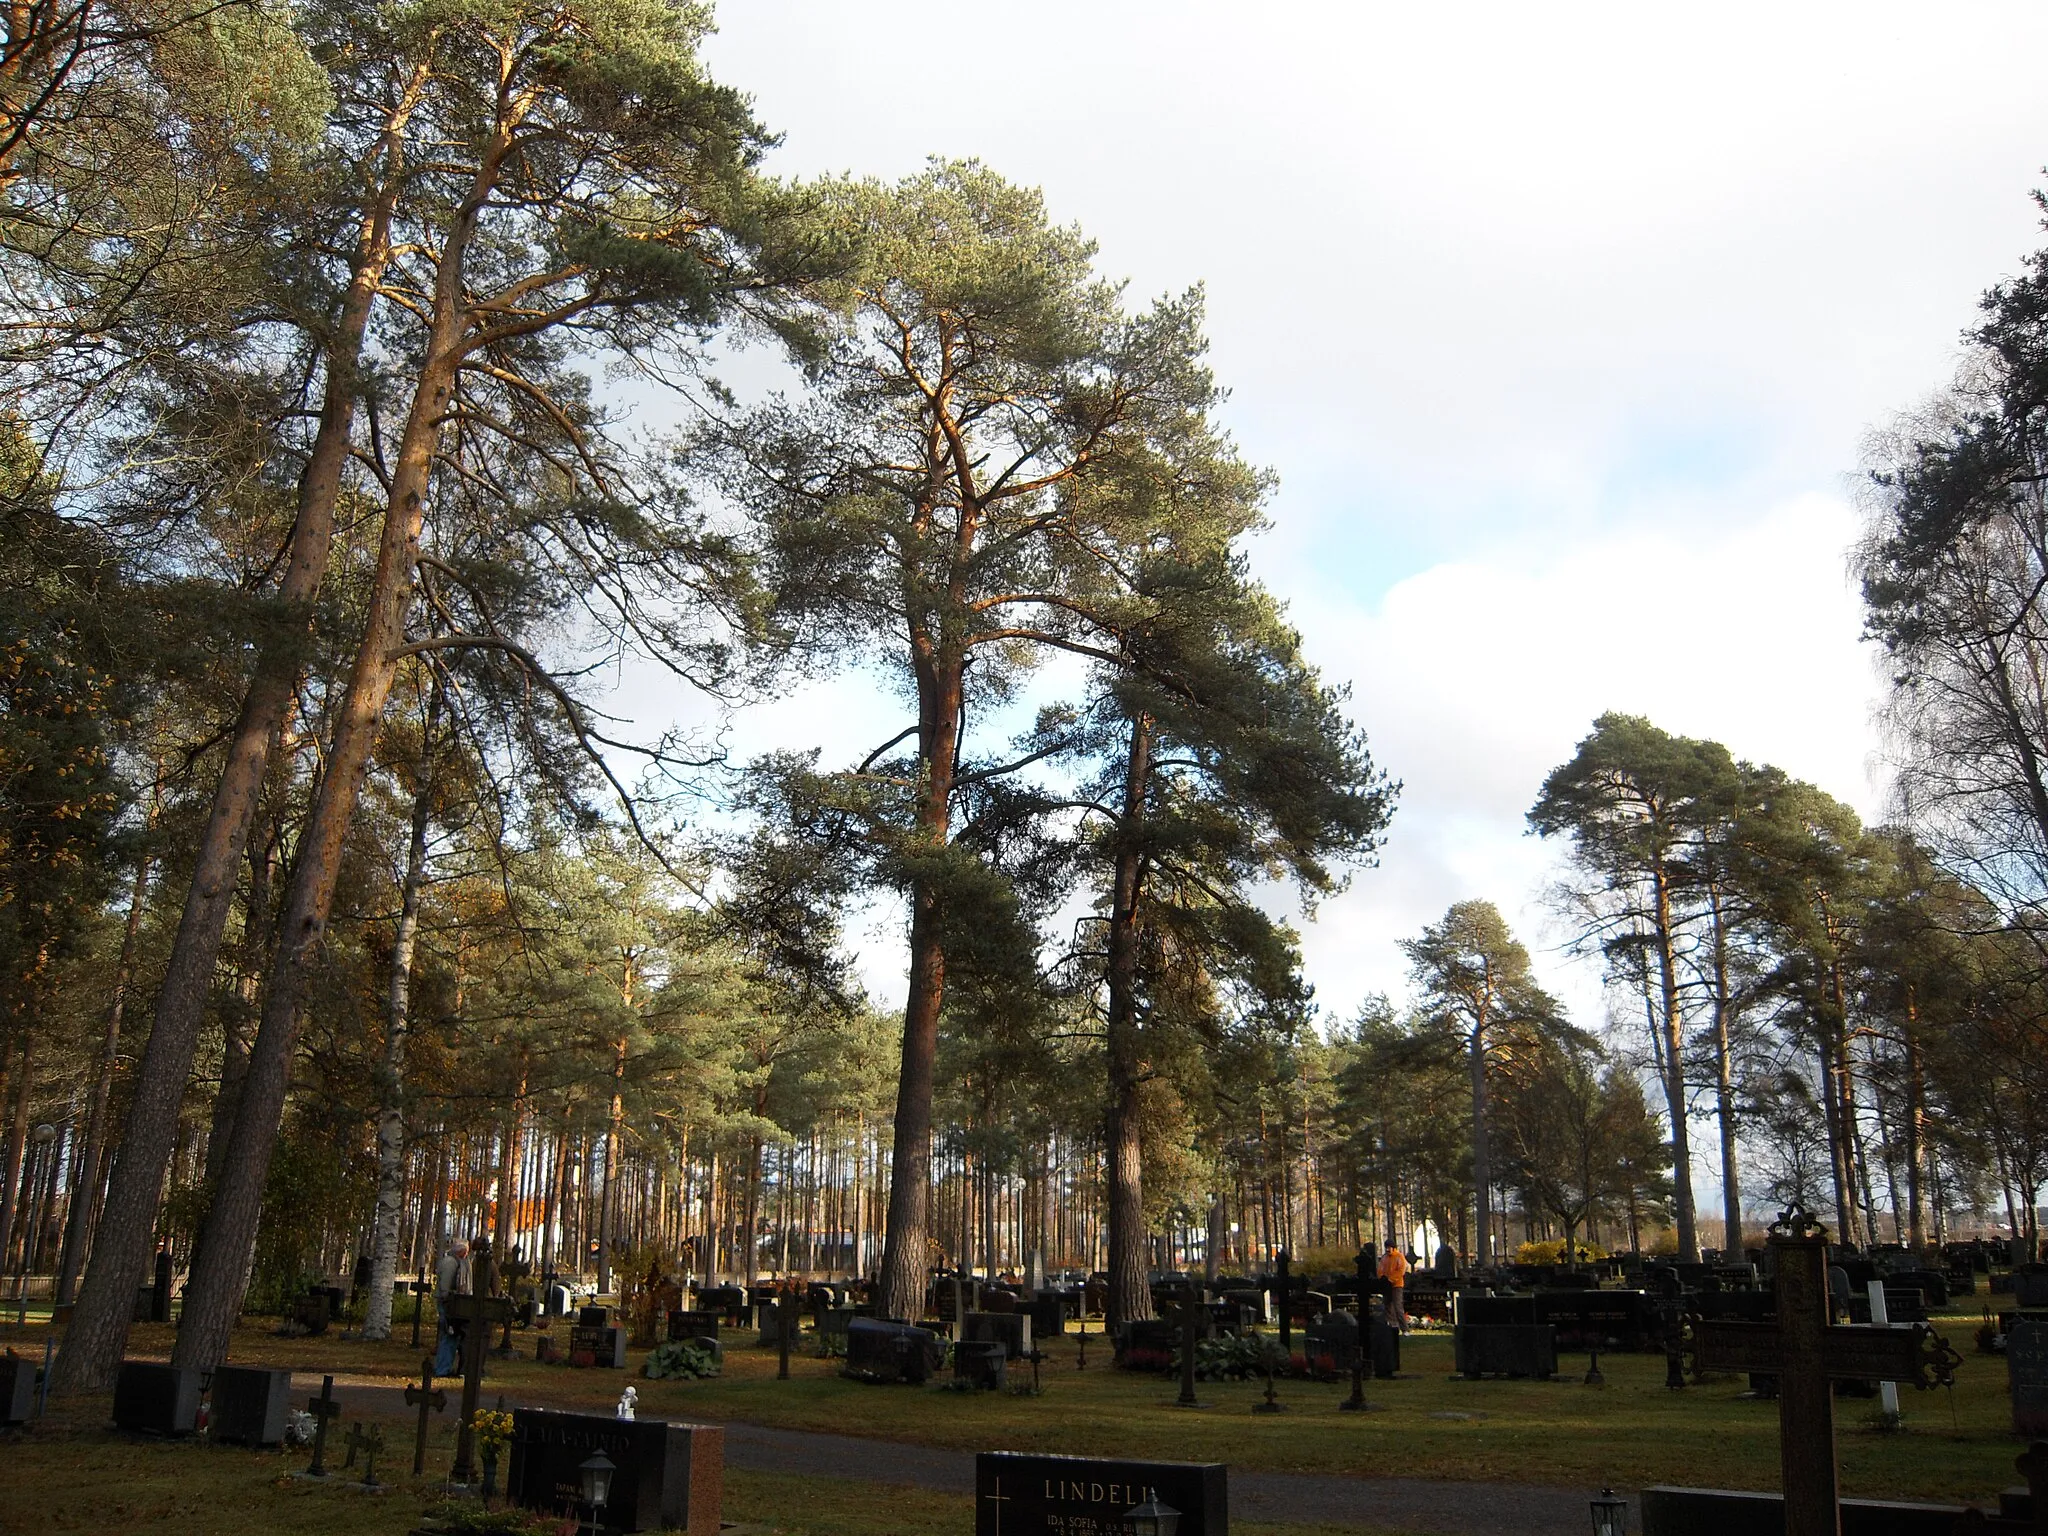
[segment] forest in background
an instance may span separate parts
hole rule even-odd
[[[939,161],[900,183],[768,176],[771,130],[696,57],[709,12],[669,0],[256,5],[50,0],[10,12],[0,50],[0,1065],[0,1264],[74,1307],[56,1378],[68,1390],[108,1382],[154,1250],[185,1272],[180,1363],[217,1363],[235,1317],[372,1258],[370,1334],[389,1328],[390,1280],[428,1264],[449,1235],[487,1233],[543,1270],[863,1274],[886,1315],[915,1316],[933,1266],[1106,1270],[1112,1323],[1150,1314],[1149,1272],[1437,1235],[1481,1266],[1546,1239],[1623,1248],[1737,1246],[1766,1204],[1806,1203],[1852,1242],[1921,1245],[1991,1222],[2033,1244],[2043,1172],[2041,897],[2048,877],[2044,266],[1992,290],[1956,383],[1872,445],[1866,542],[1853,554],[1886,670],[1899,815],[1874,830],[1818,788],[1632,715],[1607,714],[1534,793],[1528,823],[1560,851],[1554,910],[1607,980],[1608,1018],[1568,1019],[1491,903],[1462,900],[1408,942],[1412,998],[1321,1015],[1287,919],[1369,877],[1399,794],[1246,557],[1274,488],[1220,427],[1198,291],[1135,304],[1040,197],[977,163]],[[800,685],[856,675],[899,703],[862,756],[728,757],[722,724]],[[846,925],[875,906],[902,914],[908,1001],[884,1015],[853,979]],[[710,725],[653,739],[608,714],[606,684],[625,665],[656,668]],[[719,372],[740,350],[778,360],[781,390],[738,391]],[[1723,1209],[1695,1211],[1692,1171],[1712,1169]]]

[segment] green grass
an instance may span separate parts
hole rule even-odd
[[[1249,1470],[1530,1482],[1582,1488],[1670,1482],[1771,1489],[1777,1482],[1777,1407],[1743,1398],[1743,1382],[1727,1377],[1676,1394],[1665,1389],[1661,1356],[1603,1355],[1606,1388],[1580,1386],[1583,1357],[1563,1361],[1569,1375],[1554,1382],[1465,1381],[1452,1375],[1447,1335],[1411,1335],[1404,1345],[1404,1378],[1368,1387],[1376,1413],[1340,1414],[1345,1385],[1282,1382],[1283,1416],[1253,1416],[1258,1386],[1203,1383],[1204,1412],[1175,1409],[1172,1380],[1112,1371],[1099,1335],[1090,1336],[1088,1369],[1077,1371],[1074,1339],[1051,1342],[1038,1398],[862,1385],[839,1378],[836,1361],[794,1357],[790,1382],[775,1380],[775,1353],[729,1339],[726,1375],[713,1381],[653,1382],[634,1374],[538,1366],[529,1335],[514,1334],[527,1358],[493,1363],[483,1396],[606,1412],[630,1379],[646,1416],[751,1422],[971,1450],[1012,1450],[1222,1462]],[[378,1498],[296,1482],[285,1475],[305,1458],[199,1445],[135,1443],[106,1434],[104,1398],[64,1403],[5,1452],[10,1493],[0,1501],[0,1531],[229,1532],[290,1529],[297,1536],[405,1531],[418,1517],[426,1496],[404,1488]],[[2016,1480],[2003,1361],[1967,1353],[1953,1394],[1904,1392],[1907,1432],[1883,1436],[1864,1424],[1876,1401],[1842,1400],[1836,1413],[1843,1488],[1847,1495],[1985,1501]],[[726,1518],[797,1536],[859,1536],[968,1530],[967,1496],[729,1470]],[[417,1373],[420,1359],[406,1341],[372,1346],[336,1338],[281,1339],[253,1326],[235,1333],[232,1359],[335,1374],[345,1384],[396,1386]],[[409,1484],[410,1422],[395,1409],[385,1422],[391,1480]],[[436,1421],[429,1471],[446,1468],[452,1447],[453,1413]],[[167,1355],[168,1328],[137,1327],[130,1353]],[[0,1341],[40,1357],[43,1330],[0,1328]],[[1963,1316],[1942,1325],[1957,1348],[1971,1349],[1973,1321]],[[1276,1536],[1312,1536],[1307,1527],[1265,1527]]]

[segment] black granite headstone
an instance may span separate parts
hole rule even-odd
[[[133,1432],[173,1436],[194,1432],[200,1399],[200,1372],[153,1362],[123,1361],[116,1382],[112,1413],[116,1427]]]
[[[2030,1438],[2048,1436],[2048,1323],[2023,1319],[2013,1322],[2006,1336],[2006,1361],[2008,1370],[2013,1426],[2016,1433]]]
[[[930,1330],[909,1325],[866,1318],[855,1318],[848,1325],[845,1376],[874,1383],[923,1384],[943,1362],[944,1350],[938,1335]]]
[[[719,1338],[722,1314],[714,1309],[676,1309],[667,1313],[668,1338],[673,1341],[684,1341],[700,1338]]]
[[[1556,1342],[1554,1329],[1547,1325],[1493,1324],[1459,1324],[1454,1331],[1454,1368],[1469,1379],[1491,1374],[1547,1379],[1556,1372]]]
[[[570,1329],[570,1351],[572,1364],[578,1354],[589,1354],[596,1366],[610,1368],[623,1368],[626,1363],[625,1355],[626,1341],[625,1329],[578,1325]]]
[[[980,1342],[961,1342],[954,1346],[954,1380],[969,1383],[977,1389],[1001,1391],[1006,1387],[1007,1356],[1003,1344],[995,1341]]]
[[[291,1374],[288,1370],[225,1365],[215,1368],[211,1379],[208,1433],[213,1440],[257,1446],[273,1446],[282,1443],[289,1405]]]
[[[610,1497],[600,1516],[604,1529],[628,1532],[680,1527],[692,1536],[717,1536],[722,1495],[723,1427],[515,1408],[507,1493],[513,1502],[527,1508],[574,1516],[587,1512],[580,1504],[580,1464],[600,1450],[614,1465]]]
[[[1029,1314],[1013,1312],[1007,1313],[969,1312],[964,1323],[963,1340],[969,1342],[997,1342],[1003,1344],[1008,1359],[1027,1358],[1032,1352],[1032,1332]]]
[[[1228,1536],[1227,1468],[1223,1464],[1163,1463],[986,1451],[975,1456],[976,1536],[1126,1536],[1129,1510],[1152,1501],[1179,1511],[1178,1536]]]
[[[0,1357],[0,1424],[12,1425],[26,1422],[32,1416],[37,1367],[30,1358],[8,1354]]]

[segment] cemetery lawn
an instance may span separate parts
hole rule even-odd
[[[738,1422],[874,1439],[876,1477],[890,1481],[888,1444],[1223,1462],[1240,1469],[1632,1489],[1663,1482],[1755,1489],[1777,1486],[1777,1405],[1744,1398],[1744,1381],[1728,1376],[1674,1394],[1665,1388],[1662,1356],[1603,1355],[1606,1388],[1583,1387],[1584,1357],[1569,1357],[1558,1381],[1465,1381],[1451,1374],[1448,1334],[1411,1334],[1403,1344],[1403,1377],[1369,1384],[1370,1415],[1337,1412],[1349,1385],[1282,1381],[1283,1415],[1253,1415],[1258,1385],[1203,1382],[1200,1413],[1173,1408],[1174,1379],[1110,1370],[1100,1334],[1090,1334],[1087,1370],[1076,1370],[1074,1338],[1049,1342],[1039,1398],[864,1385],[839,1378],[837,1361],[793,1355],[790,1382],[775,1380],[776,1357],[743,1334],[729,1337],[724,1376],[708,1381],[647,1381],[635,1350],[627,1373],[538,1365],[532,1334],[514,1332],[522,1358],[492,1362],[483,1398],[608,1413],[625,1384],[637,1386],[643,1416]],[[0,1529],[201,1532],[288,1528],[297,1536],[407,1528],[400,1493],[375,1498],[276,1480],[306,1458],[201,1446],[136,1444],[104,1432],[105,1399],[53,1406],[53,1419],[3,1450],[12,1488],[0,1505]],[[1938,1324],[1965,1356],[1954,1392],[1902,1393],[1908,1431],[1885,1435],[1869,1427],[1876,1400],[1840,1399],[1836,1417],[1845,1495],[1987,1502],[2017,1481],[2003,1359],[1973,1353],[1974,1317],[1956,1316]],[[728,1517],[801,1536],[868,1536],[868,1532],[966,1529],[967,1496],[779,1475],[728,1468]],[[406,1339],[376,1346],[334,1337],[281,1339],[255,1320],[233,1335],[232,1360],[336,1373],[339,1388],[385,1387],[371,1414],[386,1426],[386,1480],[409,1483],[411,1424],[396,1391],[420,1366]],[[130,1353],[166,1358],[170,1329],[136,1327]],[[448,1466],[453,1411],[435,1423],[430,1472]],[[40,1356],[44,1329],[0,1327],[0,1341]],[[69,1524],[57,1511],[80,1499],[89,1514]]]

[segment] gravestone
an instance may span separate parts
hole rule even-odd
[[[1457,1296],[1454,1321],[1458,1326],[1473,1325],[1535,1325],[1540,1321],[1537,1311],[1537,1298],[1532,1295],[1488,1295],[1466,1291]]]
[[[1003,1391],[1006,1386],[1007,1353],[1001,1342],[965,1341],[953,1345],[955,1381],[968,1383],[978,1390]]]
[[[293,1322],[309,1336],[321,1335],[325,1333],[331,1319],[332,1299],[323,1288],[309,1292],[294,1304]]]
[[[2019,1320],[2012,1325],[2007,1334],[2006,1358],[2010,1387],[2012,1421],[2015,1432],[2030,1438],[2048,1436],[2048,1323],[2031,1320]]]
[[[1548,1324],[1459,1324],[1454,1331],[1454,1368],[1468,1379],[1477,1379],[1483,1375],[1500,1375],[1548,1380],[1557,1370],[1555,1332]]]
[[[702,1338],[717,1339],[719,1335],[722,1316],[719,1311],[712,1309],[676,1309],[669,1312],[667,1318],[667,1338],[672,1341],[687,1341]]]
[[[2012,1279],[2016,1305],[2022,1309],[2037,1308],[2048,1308],[2048,1266],[2037,1264],[2027,1264],[2014,1271]]]
[[[1003,1345],[1008,1359],[1027,1358],[1032,1352],[1032,1333],[1030,1316],[1022,1313],[969,1312],[966,1317],[962,1338],[964,1342],[997,1342]]]
[[[180,1437],[194,1432],[200,1400],[200,1372],[156,1362],[122,1361],[114,1392],[113,1417],[116,1427],[131,1432]]]
[[[1560,1350],[1638,1351],[1648,1348],[1656,1327],[1655,1308],[1646,1293],[1634,1290],[1579,1290],[1541,1293],[1534,1298],[1534,1322],[1550,1324],[1556,1331]],[[1756,1292],[1718,1293],[1752,1295]]]
[[[1125,1536],[1131,1510],[1152,1502],[1178,1511],[1178,1536],[1228,1536],[1227,1468],[1221,1463],[1164,1463],[985,1451],[975,1457],[975,1536]]]
[[[740,1326],[747,1309],[746,1294],[743,1289],[733,1286],[701,1288],[696,1297],[698,1309],[718,1311],[728,1326]]]
[[[578,1312],[577,1325],[582,1327],[601,1328],[612,1326],[613,1309],[607,1306],[593,1304],[584,1306]]]
[[[848,1329],[857,1311],[851,1306],[825,1308],[820,1311],[816,1321],[817,1337],[821,1352],[844,1354]]]
[[[581,1503],[580,1464],[600,1451],[614,1464],[610,1496],[601,1514],[602,1527],[629,1533],[675,1527],[692,1536],[718,1536],[723,1476],[723,1427],[522,1408],[514,1410],[507,1497],[522,1507],[574,1517],[588,1513]]]
[[[1062,1337],[1069,1311],[1068,1303],[1056,1292],[1040,1291],[1022,1309],[1030,1319],[1033,1338],[1037,1340]]]
[[[841,1374],[849,1378],[873,1383],[900,1384],[923,1384],[944,1360],[944,1348],[936,1332],[910,1325],[857,1317],[848,1326],[846,1362]]]
[[[1312,1318],[1304,1331],[1304,1356],[1311,1370],[1316,1372],[1341,1374],[1350,1372],[1360,1346],[1359,1320],[1350,1313],[1340,1311]]]
[[[290,1374],[289,1370],[223,1365],[214,1369],[210,1384],[208,1432],[213,1440],[263,1447],[281,1445],[289,1406]]]
[[[583,1362],[603,1368],[623,1368],[626,1363],[626,1332],[621,1328],[604,1326],[594,1327],[580,1324],[571,1328],[569,1348],[571,1365]]]
[[[24,1424],[32,1414],[37,1368],[29,1358],[10,1353],[0,1356],[0,1425]]]
[[[762,1308],[759,1313],[760,1327],[758,1343],[763,1348],[780,1348],[784,1331],[790,1334],[790,1344],[794,1347],[801,1333],[801,1314],[795,1306],[772,1305]]]
[[[1179,1331],[1170,1319],[1132,1319],[1118,1333],[1116,1348],[1118,1362],[1128,1370],[1163,1370],[1169,1367],[1173,1355],[1179,1346]]]

